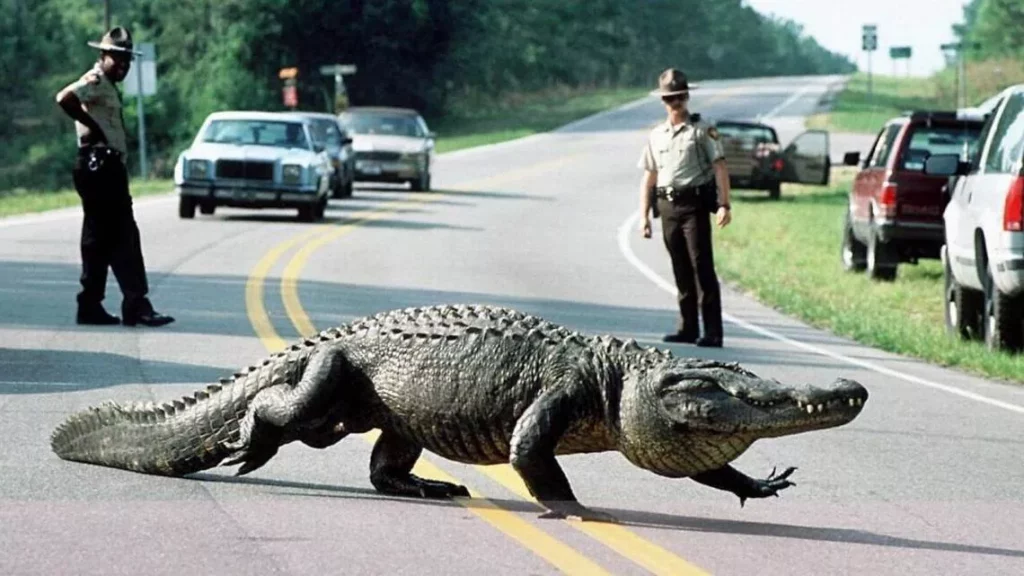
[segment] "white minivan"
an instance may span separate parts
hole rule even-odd
[[[1016,352],[1024,348],[1024,83],[1006,89],[988,101],[993,104],[979,138],[975,152],[967,159],[954,156],[934,156],[928,159],[926,172],[951,175],[949,189],[950,197],[944,212],[945,244],[940,252],[945,271],[946,326],[949,331],[961,337],[983,339],[989,348]]]

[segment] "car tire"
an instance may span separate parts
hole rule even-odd
[[[195,217],[196,202],[195,198],[184,196],[179,196],[179,217],[183,219],[191,219]]]
[[[944,315],[946,332],[963,340],[980,340],[983,335],[983,324],[984,294],[960,285],[953,275],[947,256],[944,260],[944,296],[945,308]]]
[[[990,350],[997,351],[1020,352],[1024,341],[1024,328],[1022,300],[1020,296],[1009,296],[1001,292],[995,284],[992,277],[991,269],[986,266],[986,275],[984,279],[984,306],[983,310],[984,336],[985,345]]]
[[[866,258],[866,269],[869,277],[874,280],[887,281],[893,281],[896,277],[897,273],[898,261],[895,253],[892,247],[886,243],[880,242],[877,234],[873,230],[868,239]]]
[[[841,259],[844,270],[849,271],[864,271],[867,265],[867,247],[857,239],[853,232],[852,223],[849,212],[847,210],[844,226],[842,243],[841,248]]]

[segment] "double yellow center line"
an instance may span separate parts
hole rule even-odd
[[[302,338],[315,335],[318,331],[300,303],[298,284],[302,270],[312,254],[324,245],[345,235],[366,223],[391,214],[404,207],[429,202],[440,197],[437,193],[415,195],[411,200],[382,209],[360,213],[344,224],[317,226],[277,245],[267,252],[251,271],[246,286],[246,310],[256,334],[270,353],[284,349],[288,344],[276,331],[264,305],[264,286],[273,268],[287,252],[298,247],[283,269],[280,281],[281,298],[288,318]],[[503,509],[470,487],[471,499],[456,498],[457,503],[567,574],[610,574],[607,570],[569,546],[512,512]],[[668,551],[642,538],[624,527],[614,524],[583,522],[572,520],[568,524],[656,575],[693,575],[706,573]],[[475,467],[481,472],[525,500],[536,503],[517,473],[508,465]],[[480,188],[566,164],[572,158],[563,158],[557,161],[532,166],[467,184],[471,188]],[[412,471],[417,475],[455,483],[461,483],[422,456]],[[375,431],[360,436],[373,443],[379,433]]]

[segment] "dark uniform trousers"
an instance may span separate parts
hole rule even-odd
[[[720,339],[723,335],[720,288],[713,261],[713,254],[711,220],[708,208],[693,191],[672,200],[661,197],[657,198],[657,207],[660,213],[664,243],[670,255],[678,294],[678,301],[681,318],[679,333],[695,337],[700,335],[698,329],[698,303],[703,321],[704,337]]]
[[[107,267],[111,268],[123,294],[122,315],[127,318],[154,312],[147,297],[148,285],[141,247],[140,235],[134,217],[131,197],[129,193],[127,171],[119,155],[99,153],[100,163],[90,161],[89,149],[80,149],[75,164],[73,175],[75,187],[81,199],[84,215],[80,244],[82,263],[81,283],[82,290],[77,297],[80,311],[94,311],[104,298],[107,276]]]

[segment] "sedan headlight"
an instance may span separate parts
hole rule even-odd
[[[208,178],[209,172],[209,163],[205,160],[189,160],[187,164],[187,178],[204,179]]]
[[[299,165],[284,165],[282,169],[282,174],[283,182],[287,184],[301,184],[303,168]]]

